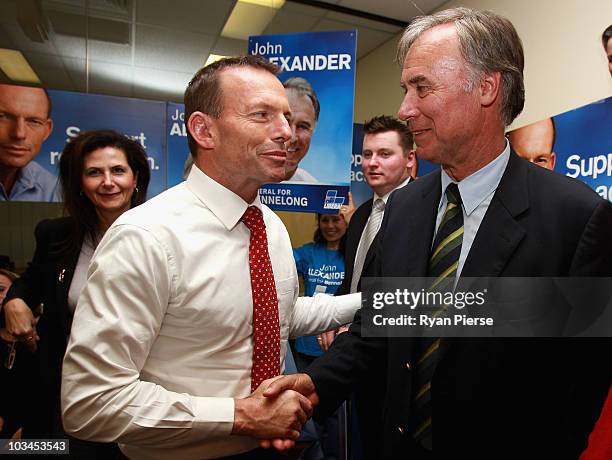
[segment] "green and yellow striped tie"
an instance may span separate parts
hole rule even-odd
[[[428,277],[435,278],[429,290],[438,291],[452,291],[458,267],[464,231],[462,203],[457,184],[452,183],[446,188],[447,205],[434,240],[428,268]],[[424,337],[419,339],[416,347],[418,358],[415,365],[413,403],[414,437],[425,449],[432,450],[432,427],[431,382],[440,353],[441,338]],[[436,315],[445,312],[443,307],[437,311]]]

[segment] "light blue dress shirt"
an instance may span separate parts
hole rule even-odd
[[[52,174],[35,162],[31,161],[18,172],[17,178],[11,190],[10,195],[7,194],[2,184],[0,184],[0,201],[19,201],[42,202],[60,202],[58,182],[57,177]]]
[[[441,174],[441,180],[442,194],[438,209],[436,224],[436,233],[442,219],[447,203],[445,192],[449,184],[457,183],[462,200],[462,205],[464,224],[464,232],[462,245],[456,277],[459,277],[476,235],[506,168],[510,155],[510,146],[507,140],[505,148],[497,158],[485,166],[459,182],[455,181],[442,169]]]

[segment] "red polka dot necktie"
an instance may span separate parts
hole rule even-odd
[[[254,206],[249,206],[242,217],[242,221],[250,231],[249,262],[253,304],[253,357],[251,381],[251,391],[254,391],[265,380],[280,374],[280,327],[278,309],[278,300],[268,248],[266,230],[261,209]]]

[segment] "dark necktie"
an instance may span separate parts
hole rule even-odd
[[[462,202],[457,184],[452,183],[446,188],[447,205],[433,243],[428,268],[428,277],[435,278],[429,290],[444,291],[452,291],[457,272],[464,231],[463,220]],[[427,449],[432,450],[432,421],[431,398],[431,382],[440,353],[441,338],[425,337],[419,340],[417,346],[417,360],[415,370],[413,401],[415,423],[414,428],[414,437]],[[444,313],[443,309],[437,313]]]
[[[253,306],[253,356],[251,382],[251,391],[254,391],[265,380],[280,374],[280,329],[278,309],[278,300],[268,248],[266,230],[261,210],[254,206],[249,206],[242,217],[242,222],[250,229],[249,261]]]

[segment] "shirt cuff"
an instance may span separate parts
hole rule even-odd
[[[356,311],[362,307],[362,297],[360,292],[356,293],[338,296],[333,297],[334,304],[336,312],[336,321],[341,325],[343,325],[352,322]]]
[[[235,403],[233,398],[213,397],[191,397],[195,403],[195,412],[194,427],[205,432],[207,437],[212,436],[229,436],[232,432],[234,421],[234,417]]]

